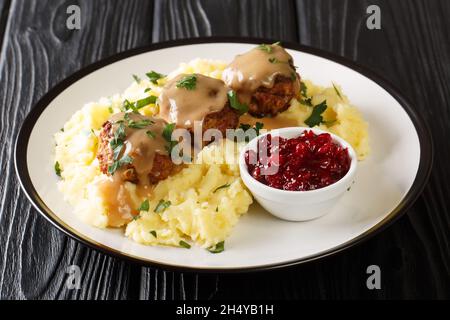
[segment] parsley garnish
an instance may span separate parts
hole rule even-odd
[[[138,209],[138,211],[148,211],[149,209],[149,200],[147,199],[144,201],[143,201]]]
[[[156,96],[151,95],[151,96],[138,100],[134,102],[133,103],[126,99],[125,100],[123,103],[122,109],[125,111],[131,110],[135,112],[136,112],[140,109],[150,104],[154,104],[156,102],[157,98]]]
[[[315,106],[310,116],[305,121],[305,125],[306,123],[309,127],[313,127],[319,125],[324,122],[323,119],[322,114],[327,108],[326,100],[323,101],[323,102]]]
[[[150,131],[146,131],[147,136],[152,139],[154,139],[156,135],[154,132]]]
[[[139,84],[141,81],[141,80],[137,75],[133,74],[133,76],[132,74],[133,78],[136,82],[137,83]]]
[[[274,64],[279,63],[281,62],[276,58],[274,57],[268,59],[269,62]]]
[[[158,202],[158,203],[154,210],[155,213],[160,213],[162,212],[169,207],[170,207],[171,203],[171,201],[166,201],[162,199]]]
[[[58,161],[56,161],[54,165],[54,169],[57,176],[60,177],[61,177],[61,170],[60,165]]]
[[[130,120],[132,121],[129,121],[128,125],[130,128],[141,129],[153,124],[155,123],[152,120],[148,119],[144,119],[142,120],[136,121]]]
[[[300,93],[303,98],[300,99],[299,102],[304,105],[309,106],[313,106],[312,103],[312,98],[307,96],[307,88],[306,84],[302,81],[300,83]]]
[[[248,110],[248,105],[246,104],[240,103],[240,102],[235,91],[231,90],[227,93],[230,104],[231,107],[236,110],[241,114],[243,114],[247,112]]]
[[[341,95],[341,94],[338,89],[332,81],[332,83],[333,87],[336,93],[341,100],[343,100],[342,96]]]
[[[194,90],[196,87],[197,78],[195,74],[191,74],[193,75],[188,75],[182,78],[181,80],[177,81],[176,86],[178,88],[184,88],[188,90]]]
[[[149,71],[151,72],[146,73],[146,75],[153,84],[157,84],[157,80],[158,80],[165,77],[166,75],[161,74],[152,70],[153,71]]]
[[[109,112],[112,114],[114,113],[113,109],[110,105],[110,107],[108,107]]]
[[[256,122],[254,127],[253,128],[255,131],[257,136],[261,135],[260,134],[260,130],[264,127],[264,124],[260,122]],[[252,128],[251,125],[247,124],[243,124],[241,123],[239,127],[241,129],[245,132],[246,131]]]
[[[121,167],[124,165],[132,163],[133,159],[129,156],[127,155],[122,158],[118,160],[114,161],[114,163],[110,166],[108,168],[108,173],[112,175],[113,174]]]
[[[307,97],[307,88],[306,84],[302,81],[300,81],[300,90],[301,96],[305,97],[306,99]]]
[[[192,246],[188,243],[182,240],[179,242],[180,247],[187,248],[185,249],[190,249],[191,247]]]
[[[175,123],[169,123],[171,124],[167,124],[163,130],[162,135],[164,139],[168,142],[168,146],[166,146],[166,151],[167,149],[168,153],[171,153],[174,146],[178,144],[178,142],[172,140],[172,133],[175,127]]]
[[[258,45],[258,49],[266,52],[270,54],[271,52],[272,54],[273,47],[271,46],[280,45],[280,42],[278,41],[270,45],[266,44],[262,44]]]
[[[208,247],[208,251],[211,253],[215,253],[214,254],[223,252],[225,248],[224,247],[224,241],[222,241],[216,244],[216,245],[209,248]]]
[[[151,230],[153,231],[150,231],[150,235],[151,234],[156,238],[157,238],[157,234],[155,230]]]
[[[230,184],[228,183],[223,185],[222,185],[216,188],[213,192],[214,193],[216,193],[218,190],[230,187]]]

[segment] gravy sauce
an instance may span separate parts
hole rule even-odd
[[[297,79],[293,65],[293,58],[282,46],[275,45],[267,45],[264,47],[270,49],[262,50],[259,46],[241,55],[237,55],[234,59],[223,72],[222,77],[224,81],[229,87],[237,92],[242,103],[250,103],[252,94],[260,87],[272,88],[275,80],[277,76],[282,76],[290,78],[295,77]],[[299,81],[296,79],[296,93],[300,88]]]
[[[161,119],[148,117],[135,113],[118,113],[111,116],[109,120],[112,124],[110,135],[114,136],[122,123],[125,133],[124,144],[118,158],[119,159],[125,156],[130,156],[133,160],[131,164],[138,182],[134,185],[126,181],[127,170],[133,170],[124,165],[117,170],[114,174],[101,182],[99,188],[108,216],[108,226],[115,227],[119,227],[130,221],[133,217],[139,213],[138,209],[140,199],[145,198],[149,196],[153,188],[149,181],[149,175],[153,168],[153,161],[156,154],[169,155],[166,149],[167,143],[163,137],[162,133],[167,123]],[[129,188],[136,188],[137,197],[131,194],[126,187],[127,183]]]
[[[227,93],[228,89],[223,81],[199,74],[194,74],[196,79],[195,84],[195,88],[191,90],[183,87],[177,87],[177,83],[188,75],[184,74],[180,74],[169,81],[163,89],[159,97],[160,117],[169,123],[175,123],[177,127],[189,129],[193,127],[194,121],[203,121],[208,114],[221,111],[228,101]]]

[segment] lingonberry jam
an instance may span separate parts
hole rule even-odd
[[[327,133],[317,135],[310,130],[304,130],[299,137],[288,139],[279,136],[277,144],[270,134],[263,137],[258,141],[258,152],[251,150],[245,154],[245,160],[250,174],[257,180],[271,187],[284,190],[297,191],[304,191],[317,189],[325,187],[334,183],[341,179],[349,170],[351,161],[348,150],[333,142],[331,135]]]

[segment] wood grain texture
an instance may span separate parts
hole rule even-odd
[[[263,299],[344,298],[450,298],[449,195],[450,168],[448,162],[450,150],[445,148],[450,131],[450,20],[450,2],[445,0],[340,0],[250,0],[122,1],[118,0],[74,1],[0,0],[0,35],[4,35],[0,55],[0,96],[1,102],[0,169],[3,174],[0,178],[0,299],[7,299],[185,299],[258,298]],[[414,102],[418,111],[430,124],[438,149],[431,179],[424,193],[409,212],[392,226],[367,242],[330,258],[278,271],[238,275],[186,274],[136,266],[103,255],[69,239],[46,222],[30,205],[18,186],[12,162],[13,141],[23,119],[35,102],[57,83],[83,66],[115,53],[153,42],[183,38],[216,35],[266,37],[305,44],[339,54],[369,67],[387,78],[397,86]],[[66,9],[69,4],[79,4],[82,12],[82,30],[69,31],[65,26]],[[382,271],[382,290],[370,291],[366,288],[366,267],[372,264],[378,264]],[[379,4],[382,15],[382,30],[371,31],[366,28],[366,9],[369,4]],[[78,264],[82,271],[81,290],[66,290],[67,266]]]
[[[109,257],[87,248],[69,239],[50,225],[32,208],[19,187],[14,171],[12,156],[14,138],[24,117],[36,101],[57,83],[82,67],[117,52],[149,43],[151,26],[152,4],[146,1],[38,1],[11,1],[0,63],[1,71],[0,75],[1,123],[0,139],[5,142],[0,145],[0,157],[2,177],[0,187],[1,203],[0,212],[0,298],[30,299],[35,298],[53,299],[66,298],[110,298],[119,299],[138,297],[140,268]],[[73,264],[80,265],[82,273],[81,290],[66,290],[67,267]],[[67,30],[66,25],[66,8],[71,4],[78,4],[81,9],[81,30]]]

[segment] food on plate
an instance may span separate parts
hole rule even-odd
[[[224,137],[226,129],[232,129],[236,128],[239,122],[239,116],[237,112],[230,107],[227,94],[228,89],[222,80],[209,77],[198,73],[192,74],[179,74],[169,81],[163,88],[159,97],[159,116],[170,123],[175,123],[176,127],[188,129],[193,133],[194,127],[194,122],[197,121],[202,125],[202,132],[212,129],[218,129]]]
[[[295,68],[292,56],[278,43],[270,45],[263,44],[243,54],[237,55],[235,58],[223,72],[223,78],[226,84],[237,93],[239,101],[248,105],[248,111],[252,116],[261,117],[274,116],[286,110],[289,106],[290,101],[294,98],[299,96],[300,90],[300,77]]]
[[[112,176],[116,179],[132,182],[143,186],[153,184],[166,178],[177,170],[178,166],[173,163],[170,157],[168,148],[169,142],[164,137],[164,130],[168,127],[168,123],[159,118],[144,116],[138,113],[132,112],[126,113],[123,112],[112,115],[109,120],[104,123],[99,134],[99,139],[97,155],[101,172]]]
[[[316,135],[314,132],[305,130],[297,137],[288,139],[280,137],[273,140],[271,134],[261,137],[257,147],[265,148],[264,152],[250,150],[246,152],[245,159],[249,173],[254,178],[260,182],[274,188],[292,191],[305,191],[319,189],[332,184],[340,180],[349,171],[351,160],[347,148],[344,148],[332,140],[331,135],[326,133]],[[272,174],[264,174],[264,170],[268,167],[274,170]],[[264,155],[259,158],[257,154]]]
[[[226,159],[237,158],[239,149],[235,147],[235,143],[222,141],[221,143],[213,143],[205,147],[198,155],[199,163],[187,166],[178,173],[157,184],[149,198],[148,210],[142,210],[139,217],[127,225],[126,235],[135,241],[145,244],[161,244],[178,246],[181,240],[189,243],[190,239],[203,248],[210,248],[224,241],[238,221],[240,216],[248,211],[249,206],[253,200],[240,178],[238,165],[233,162],[227,162]]]
[[[237,155],[243,144],[225,139],[217,139],[189,156],[190,160],[181,164],[174,162],[172,149],[179,143],[171,140],[174,129],[187,129],[191,135],[195,120],[203,124],[202,133],[209,129],[218,129],[224,136],[226,129],[243,128],[270,129],[293,126],[316,127],[336,134],[349,142],[356,151],[360,161],[369,154],[368,126],[356,107],[352,106],[340,87],[333,83],[328,87],[318,86],[301,78],[294,70],[292,57],[278,44],[260,46],[236,58],[231,64],[221,61],[198,59],[182,64],[174,71],[166,75],[152,70],[143,77],[134,76],[135,80],[123,94],[117,94],[86,105],[72,116],[55,136],[55,171],[60,178],[58,185],[66,201],[73,205],[75,213],[85,222],[99,228],[122,227],[127,237],[142,244],[167,245],[187,248],[195,244],[216,253],[223,250],[225,240],[242,214],[247,213],[253,198],[242,182],[237,163]],[[302,187],[299,183],[295,188],[318,188],[328,181],[306,179]]]

